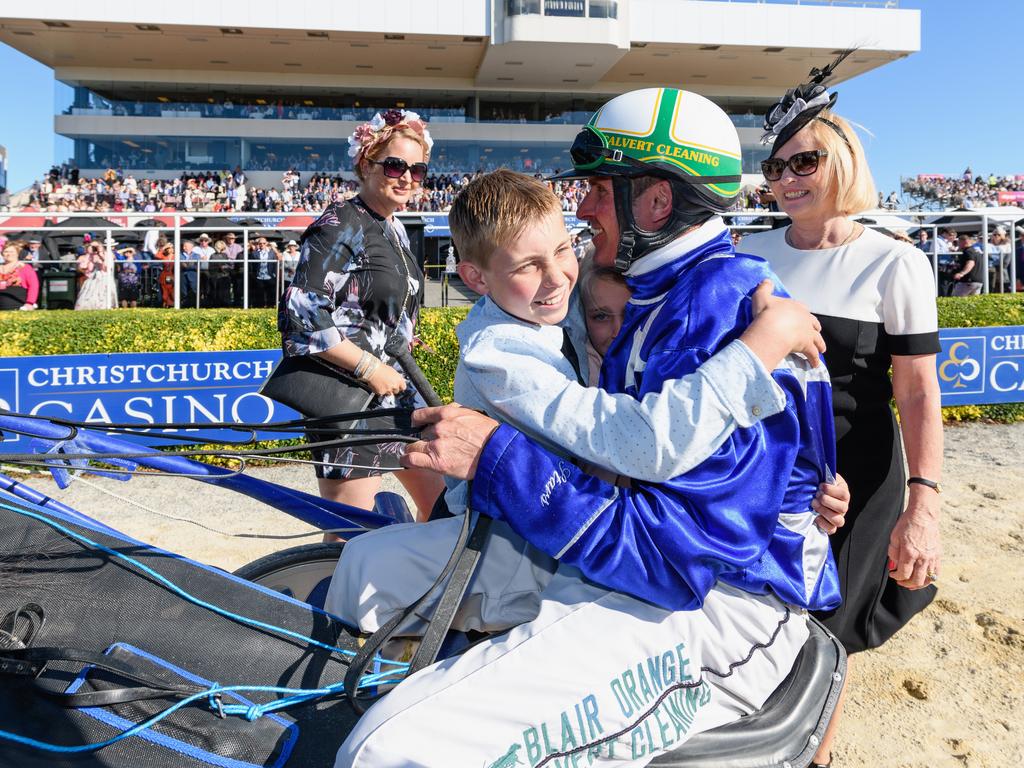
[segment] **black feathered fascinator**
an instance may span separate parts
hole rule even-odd
[[[837,58],[824,68],[814,68],[809,72],[810,81],[789,90],[767,113],[764,123],[765,132],[761,138],[762,144],[774,144],[772,154],[826,108],[831,108],[837,98],[837,93],[829,93],[825,86],[826,81],[831,77],[838,65],[856,49],[852,48],[842,52]],[[849,141],[841,129],[831,121],[823,120],[838,133],[849,145]]]

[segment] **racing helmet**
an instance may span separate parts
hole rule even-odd
[[[740,190],[741,172],[741,152],[738,132],[727,114],[710,100],[695,93],[671,88],[649,88],[629,92],[614,98],[599,109],[577,136],[570,151],[574,168],[551,179],[606,176],[612,179],[621,238],[615,265],[619,271],[626,271],[634,260],[678,237],[683,231],[731,208]],[[634,216],[631,179],[640,176],[655,176],[668,180],[673,192],[673,211],[665,226],[657,231],[646,231],[637,226]]]

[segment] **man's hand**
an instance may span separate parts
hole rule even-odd
[[[845,524],[845,516],[849,508],[850,495],[848,486],[845,480],[837,473],[835,483],[822,483],[811,503],[812,509],[819,514],[814,523],[824,532],[830,535]]]
[[[412,414],[412,424],[421,428],[421,441],[408,445],[400,461],[403,467],[426,469],[456,478],[469,480],[474,477],[480,456],[489,438],[499,426],[498,422],[478,412],[455,404],[419,409]]]
[[[768,370],[773,370],[787,354],[798,353],[807,358],[813,368],[820,364],[820,354],[826,350],[820,323],[805,305],[792,299],[777,297],[772,294],[773,284],[770,280],[763,280],[752,296],[753,321],[740,338],[765,365]]]

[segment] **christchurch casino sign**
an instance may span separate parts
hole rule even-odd
[[[73,355],[0,358],[0,408],[14,412],[61,418],[94,424],[137,423],[143,432],[156,423],[187,423],[200,425],[221,422],[267,423],[298,418],[299,414],[258,394],[259,388],[281,356],[280,350],[254,350],[250,351]],[[940,329],[941,350],[936,363],[943,405],[1024,402],[1024,327]],[[215,439],[229,439],[231,433],[203,433]],[[281,438],[281,433],[257,433],[261,439]],[[165,429],[160,434],[187,433],[188,429]],[[167,439],[141,437],[142,442],[165,443]],[[5,435],[5,444],[20,440],[16,435]]]
[[[955,405],[1024,402],[1024,326],[1004,327],[940,329],[940,339],[942,350],[937,359],[937,370],[943,405]]]
[[[298,418],[298,414],[260,395],[257,391],[281,356],[280,350],[258,350],[254,351],[74,355],[0,359],[0,408],[21,413],[62,418],[95,424],[137,422],[142,430],[155,423],[194,423],[198,425],[220,422],[264,423]],[[268,433],[259,437],[280,438],[280,433]],[[182,432],[186,430],[161,430],[161,434]],[[17,436],[7,435],[5,442],[13,442]],[[226,439],[230,432],[211,436]],[[142,441],[157,443],[156,438]]]

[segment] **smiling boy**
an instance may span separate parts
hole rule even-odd
[[[457,268],[464,283],[483,296],[456,329],[461,349],[454,387],[455,401],[515,427],[563,458],[585,467],[589,474],[662,482],[695,467],[713,453],[733,432],[779,412],[785,399],[769,373],[790,350],[815,354],[797,329],[807,313],[792,302],[774,299],[743,334],[686,377],[665,381],[663,388],[640,399],[603,391],[589,375],[582,310],[577,294],[578,265],[556,196],[544,182],[504,169],[474,179],[456,198],[448,219],[461,260]],[[414,527],[390,526],[355,538],[347,544],[327,598],[328,610],[371,632],[417,598],[440,571],[452,551],[461,522],[448,519]],[[540,591],[552,572],[555,561],[530,546],[503,521],[495,521],[486,551],[453,627],[497,632],[535,617]],[[467,482],[448,478],[445,500],[451,514],[466,511]]]

